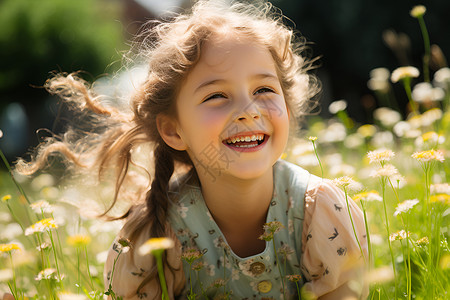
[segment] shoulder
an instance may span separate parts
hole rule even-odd
[[[307,203],[313,203],[318,202],[332,204],[346,204],[346,197],[344,193],[340,188],[333,184],[331,180],[327,179],[323,179],[315,175],[311,175],[309,180],[307,190],[306,188],[305,198]]]
[[[282,160],[278,160],[274,166],[274,183],[277,189],[280,190],[290,191],[292,193],[299,194],[303,195],[306,191],[310,177],[310,173],[304,169],[299,166],[289,162]]]

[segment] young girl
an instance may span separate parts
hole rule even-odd
[[[196,293],[198,299],[297,299],[297,283],[312,296],[322,299],[352,299],[360,297],[363,289],[361,275],[366,247],[362,214],[351,200],[349,205],[361,249],[355,237],[343,192],[328,181],[316,177],[301,168],[280,159],[287,144],[289,135],[293,135],[300,116],[304,114],[318,88],[316,79],[307,73],[312,64],[301,56],[304,46],[273,12],[270,5],[257,8],[247,5],[235,4],[229,7],[212,2],[199,1],[190,13],[153,27],[144,40],[148,69],[146,80],[137,90],[131,101],[132,114],[106,105],[88,89],[85,83],[73,76],[58,76],[48,83],[49,90],[76,104],[80,111],[90,111],[90,120],[98,127],[74,145],[69,133],[60,141],[48,140],[32,165],[19,164],[23,171],[30,173],[43,165],[50,153],[60,151],[79,167],[96,168],[102,177],[110,167],[116,170],[116,191],[113,206],[128,187],[134,187],[131,169],[141,156],[152,156],[154,167],[139,165],[148,172],[151,186],[139,194],[137,201],[122,218],[126,221],[111,249],[105,266],[105,286],[124,299],[161,299],[162,292],[153,255],[139,255],[138,248],[151,237],[170,237],[176,245],[164,253],[164,270],[170,299],[183,299]],[[119,242],[130,240],[130,251],[119,254]],[[138,148],[149,144],[154,148],[149,154],[143,154]]]

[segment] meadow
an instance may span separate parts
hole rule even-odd
[[[286,150],[282,158],[299,165],[316,175],[331,179],[348,194],[348,201],[356,201],[364,213],[369,249],[366,278],[369,286],[369,299],[450,299],[450,251],[448,243],[449,229],[450,177],[448,157],[450,152],[450,69],[444,65],[432,71],[429,62],[440,58],[433,57],[425,24],[426,9],[420,5],[411,11],[411,17],[417,19],[424,38],[424,52],[423,63],[420,67],[403,66],[391,71],[385,68],[377,68],[371,72],[368,85],[383,106],[373,110],[373,123],[360,125],[350,118],[346,111],[347,103],[344,99],[333,102],[328,108],[333,118],[310,117],[297,142]],[[84,187],[63,185],[65,179],[56,174],[42,173],[31,178],[23,177],[12,171],[0,173],[0,293],[9,292],[17,299],[103,299],[107,294],[116,299],[113,290],[105,290],[103,283],[103,267],[108,249],[121,226],[120,221],[104,222],[94,216],[99,207],[86,207],[79,190]],[[409,100],[405,114],[399,112],[396,98],[406,96]],[[402,96],[393,92],[396,85],[403,86]],[[112,191],[106,188],[95,191],[106,196]],[[5,169],[12,170],[2,153]]]

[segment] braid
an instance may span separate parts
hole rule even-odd
[[[163,142],[156,147],[154,154],[155,164],[155,175],[146,201],[148,217],[151,225],[150,233],[152,237],[160,237],[165,236],[166,231],[165,226],[169,204],[168,193],[169,185],[169,181],[174,171],[174,159],[169,147]]]

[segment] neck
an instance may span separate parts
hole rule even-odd
[[[257,239],[263,232],[263,226],[266,221],[267,214],[273,194],[273,172],[271,170],[262,176],[255,179],[245,180],[239,179],[233,180],[217,177],[214,182],[208,178],[199,177],[202,184],[202,192],[207,206],[217,224],[226,238],[230,246],[235,253],[244,257],[249,255],[258,253],[263,250],[264,242]]]

